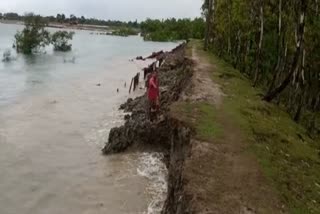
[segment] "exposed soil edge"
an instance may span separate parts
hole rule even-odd
[[[125,124],[120,127],[113,128],[110,133],[108,142],[101,152],[107,155],[122,152],[130,148],[143,152],[147,149],[150,151],[150,144],[156,151],[163,151],[165,155],[165,161],[168,168],[168,192],[162,214],[173,214],[192,213],[190,203],[192,196],[188,196],[184,191],[184,187],[186,183],[185,179],[183,175],[185,161],[191,147],[190,145],[192,132],[190,127],[178,119],[172,117],[169,113],[171,105],[183,97],[191,84],[191,80],[193,72],[193,62],[185,57],[185,53],[186,45],[182,45],[172,51],[172,53],[167,55],[164,65],[160,68],[159,77],[162,89],[161,98],[161,115],[159,121],[155,123],[151,123],[146,116],[147,103],[145,95],[132,100],[132,98],[119,107],[129,113],[125,118]]]
[[[190,128],[176,119],[172,119],[171,122],[172,133],[171,134],[171,142],[170,157],[168,165],[168,188],[167,197],[163,209],[162,214],[178,214],[195,213],[191,210],[192,208],[192,200],[193,196],[185,191],[185,186],[188,182],[184,175],[185,162],[191,150],[191,140],[192,132]]]

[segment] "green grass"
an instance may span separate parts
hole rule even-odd
[[[221,85],[223,90],[226,95],[223,105],[223,112],[232,118],[246,136],[250,149],[256,156],[265,174],[273,186],[281,196],[282,199],[287,206],[290,213],[298,214],[313,213],[320,213],[320,143],[309,138],[305,128],[294,122],[286,112],[277,106],[261,101],[259,94],[264,93],[259,89],[255,89],[251,87],[251,83],[238,71],[234,69],[229,65],[212,54],[202,51],[201,43],[197,41],[192,41],[192,44],[198,49],[200,54],[217,67],[212,73],[213,80]]]
[[[187,45],[186,48],[185,52],[186,56],[187,56],[191,57],[192,55],[192,45]]]
[[[192,103],[190,102],[180,102],[173,104],[171,108],[171,112],[175,117],[180,119],[179,120],[183,121],[189,125],[189,126],[194,128],[195,135],[197,139],[211,142],[222,134],[222,129],[216,121],[216,109],[211,105],[205,102]]]

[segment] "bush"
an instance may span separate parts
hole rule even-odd
[[[121,28],[117,30],[116,30],[111,33],[111,35],[119,36],[123,36],[125,37],[133,35],[138,35],[138,31],[134,30],[136,29],[130,28]]]
[[[49,44],[50,44],[50,33],[46,30],[45,29],[46,24],[44,19],[42,17],[34,15],[35,14],[29,14],[25,19],[25,28],[21,31],[23,32],[17,32],[15,36],[15,42],[14,46],[16,47],[17,52],[20,52],[26,54],[30,54],[33,52],[38,51],[39,48],[44,47]]]
[[[10,50],[6,50],[3,54],[3,58],[2,61],[5,62],[9,62],[11,59],[11,51]]]
[[[69,44],[68,41],[73,39],[74,33],[75,32],[59,31],[57,32],[55,32],[51,37],[51,43],[53,44],[55,52],[56,51],[70,51],[72,48],[72,44]]]

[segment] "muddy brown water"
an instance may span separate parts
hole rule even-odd
[[[138,37],[123,38],[94,35],[84,31],[77,31],[73,44],[73,51],[69,53],[53,53],[49,46],[45,54],[29,57],[18,55],[12,50],[14,60],[8,63],[0,62],[0,214],[50,214],[67,213],[90,214],[157,213],[154,208],[161,205],[161,198],[165,190],[165,173],[158,154],[123,154],[106,157],[102,156],[100,150],[107,140],[109,129],[122,123],[123,114],[118,111],[118,106],[128,98],[129,79],[145,65],[129,62],[130,58],[139,55],[145,55],[153,51],[172,48],[177,44],[171,43],[156,43],[144,42]],[[0,58],[6,49],[10,47],[13,35],[19,26],[0,24]],[[123,86],[127,81],[127,89]],[[119,88],[120,92],[115,91]]]

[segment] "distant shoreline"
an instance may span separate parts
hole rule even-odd
[[[68,24],[54,23],[50,23],[46,26],[52,28],[64,29],[83,30],[92,31],[96,31],[111,32],[112,31],[110,27],[109,26],[91,25],[80,24],[74,25]],[[20,21],[8,20],[0,20],[0,23],[5,24],[11,24],[20,25],[24,25],[24,22]]]

